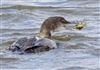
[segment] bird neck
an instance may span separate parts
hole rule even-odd
[[[46,38],[51,38],[51,32],[49,30],[45,29],[41,30],[40,29],[39,37]]]

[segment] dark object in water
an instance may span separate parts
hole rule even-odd
[[[31,38],[23,37],[25,38],[21,38],[14,42],[9,48],[9,50],[11,50],[13,52],[17,51],[22,53],[26,52],[27,53],[33,53],[40,52],[47,51],[51,49],[57,48],[56,43],[55,41],[51,40],[46,38],[38,39],[35,37]]]

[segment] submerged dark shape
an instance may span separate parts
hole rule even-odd
[[[24,52],[29,53],[33,53],[40,52],[47,51],[51,49],[57,48],[56,42],[52,40],[46,38],[42,38],[38,39],[37,37],[30,38],[24,37],[25,38],[21,38],[14,42],[9,48],[9,50],[11,50],[13,52],[18,51],[19,52],[26,53]]]

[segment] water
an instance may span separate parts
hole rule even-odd
[[[1,9],[0,16],[1,21],[0,32],[0,65],[2,70],[9,69],[18,69],[40,70],[99,70],[100,68],[100,29],[100,4],[99,6],[100,1],[98,0],[15,0],[17,1],[11,0],[1,0],[0,11]],[[82,30],[81,31],[73,29],[73,26],[71,25],[67,25],[68,29],[57,32],[54,34],[63,34],[70,35],[72,36],[71,40],[64,42],[63,43],[61,47],[61,48],[56,49],[45,52],[33,54],[23,54],[25,55],[14,54],[11,52],[6,50],[11,44],[14,41],[19,38],[24,37],[33,36],[33,34],[38,32],[41,25],[44,20],[48,17],[50,17],[51,16],[62,16],[68,20],[71,21],[83,21],[87,23],[87,26]]]

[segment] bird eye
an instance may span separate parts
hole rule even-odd
[[[61,22],[63,23],[67,22],[63,19],[61,19]]]

